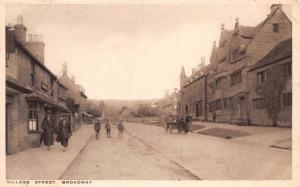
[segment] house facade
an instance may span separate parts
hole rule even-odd
[[[214,42],[210,59],[210,63],[204,69],[202,82],[198,79],[193,78],[193,75],[187,78],[181,74],[181,85],[184,81],[182,92],[181,103],[185,106],[191,106],[188,108],[193,108],[193,103],[202,97],[207,110],[204,118],[199,119],[212,121],[212,112],[217,114],[216,122],[225,122],[239,124],[254,124],[253,108],[251,107],[252,99],[249,94],[253,89],[253,85],[249,79],[249,70],[254,66],[277,45],[282,41],[292,37],[292,23],[283,11],[280,4],[271,5],[269,16],[256,26],[243,26],[237,18],[233,30],[227,30],[223,24],[221,27],[221,32],[218,45]],[[196,117],[195,110],[190,110],[187,112]],[[198,92],[195,91],[196,87],[201,87],[204,81],[206,86],[202,86]],[[182,115],[188,111],[184,110],[181,113]]]
[[[47,110],[51,110],[53,115],[52,116],[56,125],[62,113],[69,112],[65,104],[65,96],[67,89],[62,83],[58,81],[56,76],[45,66],[43,59],[43,54],[39,56],[38,51],[43,50],[44,44],[41,40],[33,40],[35,39],[26,40],[26,28],[23,24],[20,16],[17,23],[14,27],[5,27],[6,33],[6,154],[12,154],[18,152],[27,148],[40,146],[39,145],[41,131],[41,124]],[[36,48],[26,47],[29,45],[36,45]]]
[[[79,128],[85,121],[85,119],[89,118],[90,117],[85,110],[86,100],[87,102],[87,97],[83,88],[83,87],[75,82],[75,78],[71,78],[68,74],[67,69],[67,67],[65,63],[64,66],[62,73],[62,76],[59,77],[59,81],[63,83],[68,89],[66,93],[67,98],[72,98],[74,101],[75,108],[73,112],[72,110],[72,125],[75,130]]]
[[[249,92],[249,98],[250,102],[249,105],[250,109],[251,123],[254,124],[269,125],[271,124],[281,126],[291,126],[292,122],[292,52],[292,39],[290,38],[281,42],[276,46],[264,57],[256,64],[249,70],[248,76],[249,84],[251,88]],[[276,121],[272,121],[273,117],[276,117]]]

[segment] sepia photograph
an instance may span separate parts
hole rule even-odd
[[[62,184],[55,181],[70,184],[88,184],[95,180],[152,180],[156,181],[243,180],[293,180],[293,143],[292,139],[293,127],[292,121],[293,91],[292,80],[293,64],[293,3],[247,1],[243,3],[100,3],[96,4],[48,3],[33,4],[15,3],[4,5],[5,38],[5,68],[5,97],[5,179],[7,183],[17,184],[21,181],[42,180],[50,184]]]

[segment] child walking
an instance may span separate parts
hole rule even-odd
[[[119,132],[118,137],[118,138],[122,138],[122,135],[124,130],[124,126],[121,120],[119,121],[121,122],[119,122],[117,127]]]

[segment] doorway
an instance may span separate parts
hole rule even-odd
[[[5,125],[6,123],[5,129],[6,135],[5,133],[5,138],[6,154],[10,153],[9,152],[9,143],[8,145],[9,139],[9,130],[11,129],[12,123],[12,115],[11,117],[12,109],[12,104],[10,103],[6,103],[5,118]]]

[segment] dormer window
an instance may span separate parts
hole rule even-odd
[[[276,23],[274,23],[273,26],[273,32],[275,33],[279,33],[279,25]]]

